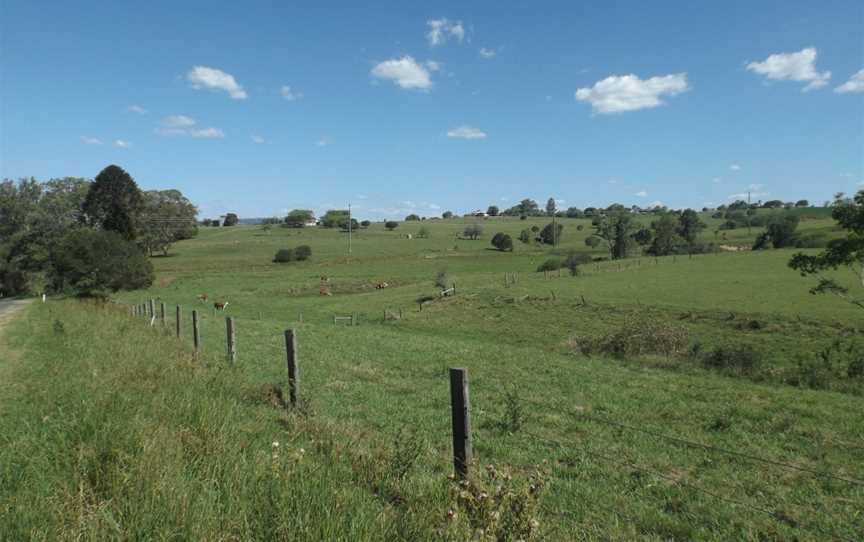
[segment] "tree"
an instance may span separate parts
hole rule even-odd
[[[399,223],[395,221],[386,221],[385,224],[385,228],[390,231],[391,231],[398,227]]]
[[[482,225],[474,224],[470,224],[465,227],[463,233],[464,236],[472,240],[476,240],[482,235],[483,231]]]
[[[665,213],[656,220],[652,221],[651,226],[653,235],[653,239],[646,253],[656,256],[666,256],[675,253],[677,248],[681,241],[678,232],[678,227],[674,216],[670,213]]]
[[[541,214],[537,202],[531,199],[525,198],[518,204],[506,210],[502,214],[508,216],[536,216]]]
[[[765,249],[770,245],[776,248],[782,248],[794,246],[798,239],[796,231],[800,218],[796,215],[784,213],[778,213],[770,217],[767,224],[766,231],[758,237],[753,247],[754,250]]]
[[[487,210],[487,215],[490,216],[498,216],[500,211],[498,207],[494,205],[490,205]]]
[[[420,217],[416,214],[412,214],[414,213],[410,214],[405,218],[405,221],[420,221]]]
[[[677,234],[687,243],[688,250],[692,252],[692,248],[696,243],[697,238],[699,234],[706,226],[699,218],[698,214],[693,209],[687,209],[681,213],[678,219],[678,223]]]
[[[320,226],[327,228],[334,228],[341,227],[347,220],[350,212],[346,209],[344,210],[328,210],[320,220],[319,222]]]
[[[295,258],[300,261],[304,261],[311,257],[312,253],[311,247],[307,245],[300,245],[295,248],[294,251]]]
[[[127,241],[117,232],[84,228],[75,230],[66,235],[53,250],[52,258],[51,281],[55,291],[70,290],[82,296],[105,297],[109,294],[121,290],[132,290],[150,287],[153,281],[153,266],[133,242]]]
[[[513,242],[512,237],[505,233],[499,232],[494,235],[491,241],[491,243],[494,247],[500,251],[513,251]]]
[[[565,212],[565,216],[569,218],[583,218],[584,214],[582,210],[576,207],[569,207]]]
[[[442,213],[442,218],[445,219],[449,219],[453,217],[453,213],[450,211],[446,211]]]
[[[636,224],[631,215],[625,212],[619,212],[606,215],[596,216],[592,219],[593,233],[586,241],[587,245],[593,247],[604,245],[609,252],[610,259],[619,259],[626,258],[634,243],[633,235],[636,229]]]
[[[339,222],[339,228],[344,232],[352,231],[356,231],[359,227],[359,223],[356,219],[352,218],[350,220],[350,229],[349,226],[349,220],[347,216],[344,216]]]
[[[92,184],[82,205],[82,218],[89,225],[120,234],[125,240],[134,240],[137,236],[138,222],[143,206],[143,196],[133,178],[119,166],[110,165],[99,173]]]
[[[520,232],[519,239],[520,241],[526,244],[530,243],[531,241],[531,233],[530,229],[524,229]]]
[[[781,208],[785,205],[782,201],[778,200],[771,200],[762,204],[763,209],[764,208]]]
[[[580,270],[579,266],[583,264],[589,263],[593,260],[590,254],[582,253],[571,250],[568,253],[564,261],[564,266],[567,267],[570,272],[571,276],[577,276],[580,274]]]
[[[554,216],[557,208],[555,199],[551,197],[547,200],[546,207],[546,214],[549,216]]]
[[[298,228],[304,228],[308,222],[314,220],[314,213],[312,210],[302,209],[292,209],[284,219],[285,227]]]
[[[234,213],[227,213],[222,224],[223,227],[231,227],[237,225],[239,222],[239,217]]]
[[[189,239],[197,235],[197,209],[179,190],[167,190],[163,191],[149,191],[144,193],[144,204],[140,223],[139,244],[152,256],[155,251],[160,251],[166,256],[172,244],[180,240]]]
[[[638,244],[643,247],[648,245],[652,242],[653,238],[653,234],[649,228],[642,227],[634,233],[633,238],[636,242]]]
[[[800,199],[802,200],[798,200],[795,204],[795,207],[801,208],[802,207],[808,207],[810,206],[809,201],[805,199]]]
[[[559,223],[548,223],[540,232],[538,238],[541,243],[552,245],[559,241],[564,227]]]
[[[835,198],[832,208],[832,217],[840,227],[848,232],[845,238],[835,239],[829,242],[827,248],[819,254],[814,256],[797,253],[789,262],[790,267],[800,272],[802,276],[816,275],[818,281],[817,285],[811,289],[811,293],[836,295],[859,307],[864,309],[864,298],[852,295],[847,287],[824,275],[825,271],[846,267],[854,272],[858,280],[858,286],[864,289],[864,190],[860,190],[851,200],[843,198],[842,194]]]
[[[367,220],[364,220],[360,222],[361,227],[366,228],[367,228],[371,225],[371,221]]]

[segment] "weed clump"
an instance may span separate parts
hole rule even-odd
[[[631,315],[615,330],[605,335],[589,337],[574,337],[569,340],[570,346],[585,356],[600,354],[610,355],[619,358],[646,355],[661,355],[668,358],[679,355],[686,351],[689,344],[689,334],[686,329],[658,319],[640,315]]]
[[[515,479],[509,471],[499,469],[489,464],[479,475],[456,482],[451,487],[451,499],[453,503],[447,514],[448,521],[446,540],[475,540],[485,542],[517,540],[524,541],[535,540],[539,537],[540,523],[537,518],[539,514],[539,503],[549,474],[538,467],[526,479]]]
[[[732,346],[720,346],[696,358],[704,367],[726,374],[737,376],[753,376],[760,369],[763,362],[763,354],[749,345],[734,345]]]

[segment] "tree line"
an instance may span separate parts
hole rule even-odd
[[[195,236],[197,208],[178,190],[141,191],[131,176],[119,166],[109,165],[92,180],[68,177],[40,182],[31,177],[15,181],[7,179],[0,182],[0,295],[52,292],[64,292],[100,296],[122,289],[135,289],[149,286],[153,279],[153,268],[147,257],[160,253],[167,256],[173,243]]]

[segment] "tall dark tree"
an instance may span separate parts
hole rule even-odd
[[[499,215],[499,211],[500,211],[498,207],[494,205],[490,205],[487,210],[487,215],[492,217],[497,216]]]
[[[561,234],[564,226],[559,223],[548,223],[540,232],[538,238],[542,244],[556,245],[560,240]]]
[[[686,243],[691,248],[695,243],[699,234],[706,226],[700,219],[697,212],[691,209],[687,209],[679,215],[677,233]]]
[[[142,194],[134,180],[125,170],[115,165],[110,165],[99,173],[90,187],[82,207],[82,216],[85,222],[93,226],[120,234],[125,240],[134,240],[138,232],[138,223],[144,202]]]
[[[650,246],[647,251],[650,254],[656,256],[665,256],[675,253],[676,247],[680,244],[681,240],[677,232],[678,229],[674,215],[669,213],[665,213],[656,220],[651,222],[652,236],[653,238]]]
[[[239,218],[237,214],[228,212],[225,216],[223,223],[223,227],[229,227],[237,225],[239,222]]]
[[[557,209],[556,202],[554,198],[550,197],[547,201],[546,206],[546,214],[550,216],[554,215]]]
[[[586,245],[593,247],[604,245],[609,252],[610,259],[625,259],[636,242],[633,237],[637,230],[637,224],[629,213],[620,211],[611,214],[596,216],[591,220],[594,231],[591,236],[586,239]]]

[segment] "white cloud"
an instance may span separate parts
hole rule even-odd
[[[251,135],[251,139],[254,143],[258,144],[262,144],[266,143],[266,139],[259,135]]]
[[[447,135],[450,138],[455,138],[472,140],[477,139],[484,139],[488,136],[486,133],[477,128],[465,125],[464,125],[448,130]]]
[[[113,145],[118,148],[129,148],[133,145],[130,142],[119,139],[118,139],[114,141]]]
[[[239,100],[246,99],[248,96],[242,86],[238,84],[233,76],[218,69],[202,66],[195,66],[187,74],[187,79],[195,89],[203,89],[227,92],[232,99]]]
[[[327,136],[323,136],[314,144],[319,147],[323,147],[328,146],[332,144],[332,140]]]
[[[734,164],[734,163],[729,166],[729,169],[733,171],[737,171],[741,170],[741,166],[738,164]]]
[[[94,137],[82,136],[81,139],[82,143],[89,145],[100,145],[104,143],[99,139]]]
[[[488,49],[484,47],[479,50],[479,54],[482,58],[486,59],[490,59],[495,57],[497,55],[497,51],[494,49]]]
[[[196,121],[190,117],[182,115],[172,115],[162,119],[161,124],[166,127],[183,127],[195,125]]]
[[[579,101],[589,102],[594,112],[604,114],[617,113],[657,107],[663,104],[661,97],[666,96],[674,96],[690,89],[687,80],[686,72],[661,76],[657,76],[644,80],[633,74],[620,76],[610,76],[596,83],[593,87],[576,89],[575,98]]]
[[[757,183],[753,183],[753,184],[748,185],[748,189],[751,190],[756,191],[761,190],[764,188],[764,184]]]
[[[740,200],[745,201],[748,199],[748,195],[752,199],[768,196],[771,194],[768,192],[755,192],[746,192],[728,195],[728,200]]]
[[[864,92],[864,69],[863,69],[852,75],[848,81],[834,89],[834,93],[849,93]]]
[[[429,29],[426,36],[430,46],[436,46],[444,44],[450,38],[455,38],[460,44],[465,36],[465,31],[461,21],[452,22],[445,18],[434,20],[428,20],[427,25]]]
[[[428,60],[425,64],[427,68],[431,71],[439,71],[443,69],[443,64],[440,62],[432,60]]]
[[[783,80],[803,82],[809,82],[802,90],[806,92],[826,85],[831,76],[831,72],[827,71],[820,73],[815,69],[815,63],[818,54],[816,48],[810,47],[794,53],[779,53],[771,55],[761,62],[752,62],[747,64],[746,69],[765,76],[768,80]]]
[[[428,206],[429,209],[434,210],[440,210],[441,208],[442,207],[437,204],[433,203],[429,203]]]
[[[225,137],[224,132],[220,129],[212,127],[207,128],[197,129],[191,129],[188,131],[190,136],[194,138],[208,139],[223,138]]]
[[[289,101],[295,101],[303,98],[303,93],[295,90],[292,90],[291,86],[283,85],[280,90],[280,94],[281,94],[283,98]]]
[[[371,70],[371,75],[377,78],[391,81],[395,84],[404,89],[414,89],[427,90],[432,87],[432,83],[429,71],[422,65],[416,62],[413,57],[407,55],[399,59],[391,59],[378,64]]]
[[[138,105],[132,105],[127,108],[128,112],[133,112],[139,114],[147,114],[148,112],[146,109]]]
[[[640,191],[635,193],[632,195],[643,198],[648,197],[648,195],[647,191],[643,190]]]
[[[176,136],[186,136],[201,139],[225,138],[224,132],[220,129],[211,127],[205,128],[196,128],[197,121],[188,116],[180,115],[173,115],[163,118],[160,124],[162,125],[155,130],[158,135],[169,137]]]

